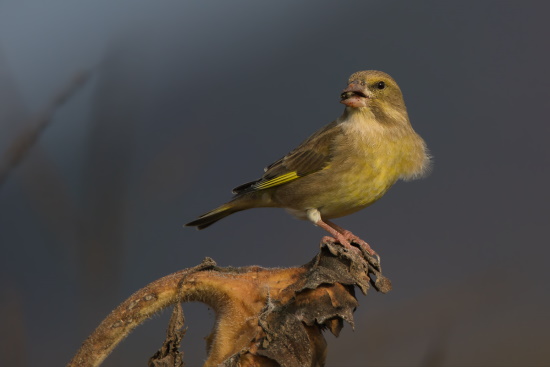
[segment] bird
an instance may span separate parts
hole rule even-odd
[[[243,184],[233,189],[233,198],[228,202],[202,215],[186,225],[201,230],[231,214],[248,209],[263,207],[283,208],[297,218],[307,220],[327,231],[333,237],[322,237],[354,250],[352,243],[357,244],[370,254],[378,256],[368,243],[330,220],[351,214],[367,207],[381,198],[396,181],[417,179],[426,175],[430,168],[431,158],[424,140],[415,132],[410,123],[402,92],[394,79],[384,72],[373,70],[355,72],[349,77],[347,87],[340,93],[340,103],[345,105],[342,115],[316,132],[287,154],[265,168],[262,176],[257,180]]]

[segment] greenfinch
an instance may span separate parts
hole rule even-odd
[[[345,109],[341,116],[312,135],[291,152],[265,168],[263,175],[260,179],[235,187],[232,200],[186,224],[202,229],[233,213],[251,208],[266,207],[284,208],[297,218],[306,219],[329,232],[333,238],[326,238],[350,248],[352,242],[358,244],[372,255],[376,254],[365,241],[333,223],[329,219],[345,216],[367,207],[382,197],[398,179],[409,180],[421,177],[428,171],[430,160],[425,141],[412,129],[401,90],[393,78],[384,72],[369,70],[353,73],[340,97]]]

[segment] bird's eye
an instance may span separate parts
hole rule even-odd
[[[378,89],[384,89],[386,86],[385,82],[381,81],[376,84],[378,85],[376,85]]]

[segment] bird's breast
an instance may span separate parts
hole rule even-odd
[[[375,156],[366,148],[359,148],[343,152],[335,152],[334,158],[329,165],[322,170],[299,179],[281,187],[275,193],[276,198],[282,207],[290,209],[293,214],[302,217],[299,213],[311,208],[317,208],[325,219],[340,217],[350,214],[364,208],[379,199],[393,184],[397,178],[390,155],[386,154]]]
[[[334,164],[338,179],[331,188],[333,191],[333,196],[320,209],[323,216],[330,217],[338,217],[347,215],[366,207],[381,198],[384,194],[397,180],[397,176],[393,161],[390,156],[385,154],[375,157],[368,153],[354,155]]]
[[[388,134],[386,130],[375,121],[367,121],[365,126],[365,120],[342,124],[342,132],[335,141],[332,147],[330,162],[324,169],[298,179],[278,188],[274,194],[277,205],[289,209],[294,214],[301,213],[310,208],[315,208],[319,210],[323,218],[328,219],[344,216],[362,209],[380,199],[385,193],[398,179],[407,177],[414,173],[418,164],[412,159],[411,151],[415,149],[416,144],[423,144],[422,140],[411,130],[411,134],[407,135]]]

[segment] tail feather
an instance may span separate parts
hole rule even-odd
[[[202,215],[197,219],[184,225],[197,227],[198,230],[201,230],[230,215],[236,212],[245,209],[243,208],[238,208],[230,202],[223,205]]]

